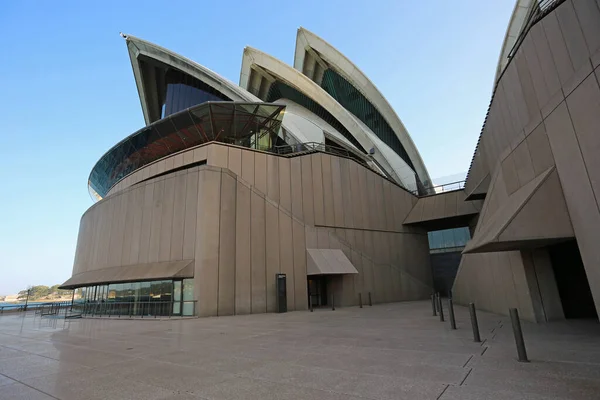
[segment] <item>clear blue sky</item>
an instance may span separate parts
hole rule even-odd
[[[2,56],[0,71],[0,294],[11,294],[31,284],[56,284],[70,278],[80,216],[92,203],[86,188],[90,169],[107,149],[143,125],[143,118],[124,41],[119,35],[120,31],[157,43],[204,65],[238,83],[243,46],[250,45],[292,64],[297,27],[304,26],[334,45],[365,72],[387,98],[407,127],[433,178],[467,171],[490,99],[496,62],[515,0],[416,1],[412,0],[274,1],[72,1],[3,2],[0,11],[0,41]]]

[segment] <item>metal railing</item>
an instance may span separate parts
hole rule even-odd
[[[434,186],[430,186],[425,188],[425,194],[420,194],[418,190],[412,192],[417,196],[424,197],[438,194],[451,191],[460,190],[464,189],[465,184],[466,180],[460,180],[462,181],[457,181]]]
[[[83,316],[96,317],[124,317],[133,318],[131,317],[149,318],[183,316],[195,316],[196,300],[188,301],[128,301],[120,302],[108,301],[97,301],[80,303]]]

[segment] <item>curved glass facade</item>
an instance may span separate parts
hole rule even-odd
[[[166,92],[161,113],[162,118],[202,103],[209,101],[232,101],[228,97],[213,88],[189,75],[176,70],[171,69],[165,74]]]
[[[392,149],[414,170],[416,170],[406,151],[393,130],[369,100],[357,89],[348,81],[331,69],[327,69],[323,75],[321,87],[345,108],[353,114],[373,131],[376,136]]]
[[[165,156],[211,141],[218,141],[253,148],[264,148],[276,143],[285,106],[263,103],[209,102],[179,112],[145,127],[126,138],[105,153],[93,168],[89,178],[90,193],[97,199],[104,197],[115,183],[132,172]]]
[[[265,102],[273,102],[281,98],[286,98],[302,106],[315,114],[324,120],[338,131],[358,149],[366,153],[365,149],[360,144],[354,137],[335,117],[319,104],[292,87],[280,81],[275,81],[270,87]]]

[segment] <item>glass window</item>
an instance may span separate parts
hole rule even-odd
[[[183,279],[183,310],[182,315],[189,316],[194,315],[195,309],[193,301],[194,299],[194,279]]]

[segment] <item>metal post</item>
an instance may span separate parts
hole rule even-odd
[[[359,298],[359,307],[362,308],[363,308],[362,299],[362,294],[360,293],[358,294]]]
[[[448,306],[450,321],[451,325],[451,329],[455,330],[456,329],[456,324],[453,306],[453,303],[452,298],[448,298]]]
[[[312,299],[312,295],[309,295],[309,306],[310,312],[313,312],[313,306]]]
[[[516,308],[512,308],[508,311],[510,311],[510,316],[518,354],[518,362],[529,362],[527,355],[520,322],[518,314],[518,310]]]
[[[30,295],[31,289],[28,289],[27,292],[26,302],[24,307],[23,311],[27,311],[28,301]]]
[[[73,289],[72,294],[72,298],[70,307],[70,311],[72,311],[73,307],[75,292],[76,289]]]
[[[331,295],[332,310],[335,310],[334,299],[334,294]]]
[[[436,301],[435,294],[432,294],[431,296],[432,310],[432,314],[433,316],[437,316],[436,305]]]
[[[372,303],[371,292],[368,292],[368,294],[369,306],[372,307]]]
[[[476,309],[474,303],[469,303],[469,309],[471,322],[472,326],[474,342],[481,342],[479,330],[477,317],[476,313]]]
[[[444,317],[442,300],[440,295],[438,292],[437,296],[438,300],[439,316],[440,321],[443,322],[445,321]]]

